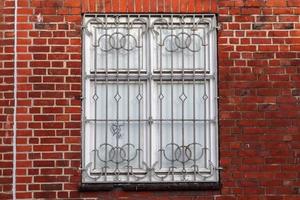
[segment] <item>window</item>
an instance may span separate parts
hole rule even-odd
[[[216,39],[216,19],[214,15],[140,15],[85,15],[84,19],[83,46],[83,158],[83,183],[132,183],[197,182],[218,182],[217,86]]]

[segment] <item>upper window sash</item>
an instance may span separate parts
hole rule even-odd
[[[190,73],[194,72],[197,74],[203,73],[211,75],[215,73],[216,60],[214,58],[216,54],[216,49],[215,45],[216,39],[213,33],[215,29],[215,17],[200,17],[193,15],[175,16],[161,15],[147,16],[140,15],[114,17],[109,15],[101,16],[101,19],[95,20],[86,20],[88,37],[85,38],[86,49],[84,50],[90,52],[86,59],[90,59],[90,64],[86,69],[86,74],[94,74],[94,71],[101,72],[136,72],[159,73],[162,71],[161,75],[168,73],[179,71],[184,71],[184,73]]]

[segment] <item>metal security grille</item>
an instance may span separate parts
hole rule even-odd
[[[86,15],[84,19],[83,48],[84,53],[83,90],[83,182],[184,182],[205,182],[218,180],[217,108],[216,69],[216,20],[214,15],[164,15]]]

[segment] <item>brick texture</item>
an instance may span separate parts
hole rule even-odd
[[[13,47],[14,39],[13,41],[14,33],[13,35],[14,7],[14,2],[7,0],[2,0],[0,3],[0,75],[0,141],[0,199],[8,199],[12,197],[11,193],[12,187],[12,141],[13,113],[13,56]]]
[[[216,3],[207,0],[189,1],[180,0],[166,1],[165,8],[161,1],[136,1],[136,9],[131,1],[129,11],[148,12],[164,11],[169,12],[172,2],[174,12],[192,12],[196,1],[196,12],[218,12],[222,28],[219,32],[218,48],[219,52],[220,161],[222,167],[221,180],[222,188],[218,191],[207,191],[125,192],[117,190],[112,192],[78,192],[78,185],[80,181],[80,107],[81,85],[81,12],[118,12],[118,1],[107,1],[103,2],[92,0],[84,2],[71,0],[19,0],[18,33],[18,75],[17,144],[17,198],[22,199],[112,199],[172,199],[245,200],[295,200],[300,198],[300,56],[300,5],[298,0],[220,0]],[[11,146],[12,108],[13,104],[12,89],[13,76],[12,72],[13,16],[13,1],[2,0],[0,4],[0,81],[0,106],[0,199],[11,199]],[[120,12],[127,12],[126,1],[121,1]]]
[[[299,74],[300,70],[299,65],[300,58],[299,49],[295,48],[300,43],[299,20],[300,5],[293,4],[289,1],[282,0],[230,1],[219,1],[219,19],[223,29],[219,34],[219,68],[220,80],[219,84],[220,102],[220,120],[221,164],[224,168],[222,176],[223,183],[222,194],[231,194],[240,199],[300,199],[299,180],[299,155],[300,100],[298,92],[300,84]]]
[[[18,34],[18,113],[17,118],[18,122],[17,143],[17,198],[32,199],[48,198],[52,199],[78,197],[76,190],[80,179],[80,125],[81,67],[81,4],[75,1],[63,0],[40,1],[34,0],[30,1],[19,1]]]
[[[192,12],[204,12],[215,13],[217,8],[217,0],[151,0],[93,0],[85,0],[82,4],[82,12],[104,12],[108,13],[115,12],[121,13],[120,12],[162,12],[176,12],[174,13],[185,12],[187,13]]]

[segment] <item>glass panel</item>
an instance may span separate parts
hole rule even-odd
[[[204,168],[205,159],[204,155],[205,139],[205,127],[204,125],[207,114],[205,108],[205,101],[202,97],[204,94],[204,90],[205,84],[202,82],[197,82],[193,84],[192,82],[185,82],[182,86],[182,83],[178,82],[171,84],[167,82],[163,82],[156,85],[155,101],[154,105],[157,105],[155,115],[153,142],[155,145],[153,148],[153,157],[159,164],[159,170],[169,170],[170,167],[174,167],[177,171],[188,170],[191,170],[195,164],[200,168]]]
[[[129,116],[130,120],[139,120],[139,114],[145,119],[144,113],[145,105],[145,100],[147,97],[145,91],[145,83],[129,82],[130,83],[122,82],[117,83],[115,82],[97,82],[97,93],[98,97],[97,102],[97,119],[101,120],[106,119],[106,109],[108,114],[108,119],[113,120],[128,120],[128,110],[129,112]],[[94,108],[95,102],[91,93],[91,97],[89,99],[89,104]],[[95,110],[93,109],[89,113],[87,113],[89,119],[93,119]],[[95,83],[93,80],[91,86],[91,91],[94,91]],[[140,104],[140,113],[139,112],[139,102]],[[129,96],[129,102],[127,101]]]
[[[145,36],[143,33],[143,25],[139,25],[125,24],[125,26],[123,23],[112,26],[111,24],[101,26],[96,28],[97,39],[96,43],[97,47],[97,70],[104,70],[108,67],[108,70],[116,70],[117,68],[120,70],[135,69],[136,71],[139,67],[142,71],[144,64],[144,60]]]
[[[91,131],[96,130],[96,135],[90,135],[90,142],[87,143],[87,148],[88,156],[93,160],[94,168],[94,172],[98,171],[102,173],[106,172],[112,174],[105,177],[112,181],[117,177],[121,180],[126,180],[129,168],[134,171],[143,167],[143,162],[145,162],[145,142],[146,124],[145,111],[146,107],[145,100],[147,97],[144,91],[145,85],[132,82],[128,83],[120,82],[106,82],[108,83],[98,82],[96,88],[97,98],[92,94],[89,99],[90,111],[87,115],[89,123],[87,129]],[[95,82],[91,80],[91,91],[95,91]],[[89,144],[93,144],[96,140],[96,148]],[[96,159],[92,157],[96,154]],[[95,117],[95,111],[96,113],[96,120]]]
[[[193,82],[184,82],[183,86],[181,82],[175,82],[174,81],[172,85],[170,82],[164,81],[164,82],[156,84],[156,90],[154,98],[155,100],[154,105],[158,105],[155,114],[155,118],[159,118],[160,111],[162,111],[162,118],[166,120],[171,120],[172,116],[171,110],[172,104],[174,108],[173,119],[179,120],[183,119],[188,119],[193,120],[193,112],[195,112],[195,119],[204,119],[204,102],[203,98],[204,92],[204,86],[205,86],[204,82],[197,81],[194,85]],[[182,103],[184,103],[184,116],[182,116],[183,107]],[[172,87],[173,89],[173,103],[172,100]],[[160,101],[162,101],[162,105],[160,107]],[[195,94],[192,92],[195,91]]]
[[[218,180],[217,163],[217,141],[216,132],[217,128],[216,93],[216,82],[212,69],[215,57],[215,29],[211,28],[215,17],[195,16],[166,15],[161,17],[157,15],[142,16],[130,15],[114,15],[91,18],[84,33],[84,53],[85,57],[84,61],[87,75],[84,80],[85,90],[84,108],[85,116],[83,120],[84,126],[84,182],[153,182],[196,181],[214,181]],[[203,70],[210,72],[209,76],[201,74]]]
[[[172,25],[159,24],[154,26],[156,31],[153,37],[153,41],[152,43],[154,52],[153,57],[153,62],[152,62],[155,67],[154,69],[160,69],[161,66],[163,70],[171,70],[172,66],[174,70],[189,69],[204,70],[206,63],[205,59],[208,60],[207,53],[207,47],[208,45],[206,35],[206,29],[204,25],[199,25],[195,28],[196,25],[191,24],[187,24],[183,26],[176,24],[171,28]],[[209,70],[207,65],[205,70]]]

